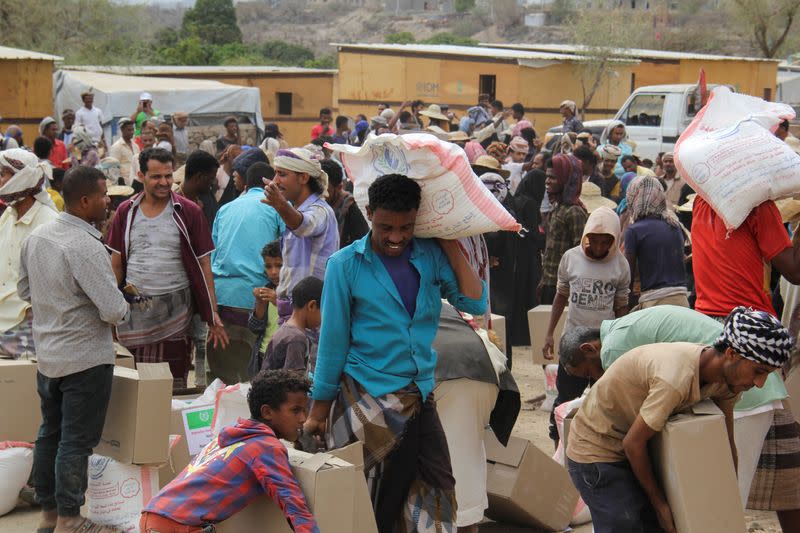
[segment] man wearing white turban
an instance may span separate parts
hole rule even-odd
[[[283,264],[280,274],[280,281],[277,289],[278,309],[281,322],[291,315],[291,307],[289,296],[293,287],[305,277],[312,276],[323,279],[328,257],[339,249],[339,237],[338,226],[334,212],[325,200],[328,186],[328,175],[322,170],[319,157],[302,148],[278,149],[273,162],[275,174],[272,182],[265,187],[265,197],[262,201],[275,209],[286,225],[287,230],[282,241]]]
[[[10,205],[0,217],[0,248],[9,260],[0,261],[0,357],[27,358],[35,355],[32,331],[32,318],[31,305],[20,298],[17,291],[17,282],[19,278],[20,252],[23,242],[34,229],[57,218],[58,214],[50,196],[44,188],[44,173],[33,153],[18,148],[0,152],[0,200]]]

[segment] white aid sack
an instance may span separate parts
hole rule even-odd
[[[386,134],[369,137],[361,147],[326,143],[327,148],[337,152],[349,178],[354,183],[354,198],[367,219],[368,187],[380,176],[395,173],[405,175],[417,181],[422,189],[421,205],[417,215],[415,230],[415,237],[455,239],[501,230],[518,231],[522,228],[472,171],[466,153],[458,146],[425,133],[414,133],[405,135]]]
[[[579,408],[585,398],[583,396],[560,405],[554,409],[555,420],[559,438],[559,444],[552,458],[559,463],[567,467],[566,451],[564,446],[565,440],[564,422],[567,415],[575,409]],[[575,526],[587,523],[591,521],[591,516],[588,508],[582,498],[583,497],[579,497],[569,525]]]
[[[158,468],[154,467],[124,464],[104,456],[95,454],[89,457],[88,482],[86,497],[88,512],[88,518],[98,524],[117,527],[128,533],[138,533],[141,511],[159,490],[159,481]]]
[[[785,104],[767,102],[755,97],[733,93],[725,86],[714,89],[708,102],[680,137],[675,148],[675,160],[680,173],[723,220],[727,228],[733,230],[742,224],[752,210],[765,201],[781,199],[800,193],[800,157],[787,144],[776,137],[774,132],[781,121],[795,118],[794,110]]]
[[[249,418],[250,414],[247,396],[250,389],[250,383],[241,383],[229,386],[220,389],[216,393],[216,398],[212,428],[213,435],[218,435],[223,427],[236,424],[238,418]]]
[[[553,405],[557,396],[557,392],[556,382],[558,370],[558,364],[547,364],[544,369],[544,381],[545,399],[538,409],[549,412],[553,410]]]
[[[33,461],[33,452],[31,443],[9,442],[0,442],[0,493],[0,516],[8,513],[14,509],[17,503],[20,491],[26,484],[31,472]]]

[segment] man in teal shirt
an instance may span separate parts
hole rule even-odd
[[[257,162],[241,170],[244,180],[245,191],[241,196],[219,208],[212,230],[212,236],[215,246],[211,259],[211,264],[220,316],[228,328],[230,341],[226,347],[208,347],[206,355],[211,379],[219,378],[226,383],[236,383],[249,380],[250,374],[248,366],[257,336],[248,327],[248,317],[255,304],[254,288],[266,286],[267,281],[261,252],[265,245],[281,238],[285,230],[285,224],[275,209],[261,202],[264,197],[264,184],[271,181],[274,175],[272,167],[262,162]],[[260,150],[253,150],[265,157]]]
[[[689,342],[713,345],[723,330],[723,325],[714,319],[688,308],[669,305],[664,305],[641,310],[621,318],[602,322],[600,329],[578,327],[565,332],[560,341],[559,357],[567,372],[576,376],[597,380],[620,356],[637,347],[649,344],[672,342]],[[740,457],[739,481],[742,497],[746,501],[757,460],[765,435],[741,431],[737,429],[747,417],[767,412],[770,416],[774,404],[789,396],[784,384],[778,373],[772,372],[762,388],[754,387],[742,393],[734,408],[736,413],[734,430]],[[746,456],[748,450],[757,454],[749,460]],[[753,467],[745,473],[744,467]]]
[[[329,257],[322,299],[322,324],[312,394],[314,401],[304,432],[308,434],[321,434],[327,425],[327,446],[334,449],[359,440],[364,444],[365,471],[371,486],[379,531],[427,531],[436,523],[444,530],[455,530],[456,513],[454,487],[447,444],[432,398],[437,354],[430,346],[436,334],[443,296],[457,309],[476,315],[484,314],[487,304],[487,288],[470,267],[456,241],[413,238],[414,227],[421,196],[419,184],[404,175],[392,174],[380,177],[369,188],[367,213],[373,229],[364,237]]]

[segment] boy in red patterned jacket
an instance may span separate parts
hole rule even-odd
[[[308,508],[303,494],[289,466],[287,450],[278,438],[295,442],[305,421],[310,383],[306,378],[287,370],[263,371],[253,379],[248,396],[251,419],[241,419],[234,425],[223,428],[218,438],[209,443],[186,469],[156,495],[144,509],[140,523],[141,533],[201,533],[205,527],[225,520],[265,494],[275,501],[297,533],[320,533],[316,523]]]

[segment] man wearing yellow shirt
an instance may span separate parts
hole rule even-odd
[[[671,510],[661,487],[656,482],[648,453],[647,442],[662,429],[669,416],[708,398],[714,401],[724,413],[734,464],[737,457],[733,431],[733,407],[739,395],[754,386],[762,387],[770,374],[788,361],[794,341],[789,332],[769,313],[738,307],[730,315],[720,336],[712,346],[687,343],[671,343],[647,345],[629,351],[614,362],[592,388],[580,408],[571,426],[567,454],[570,476],[590,510],[596,533],[623,532],[675,531]]]

